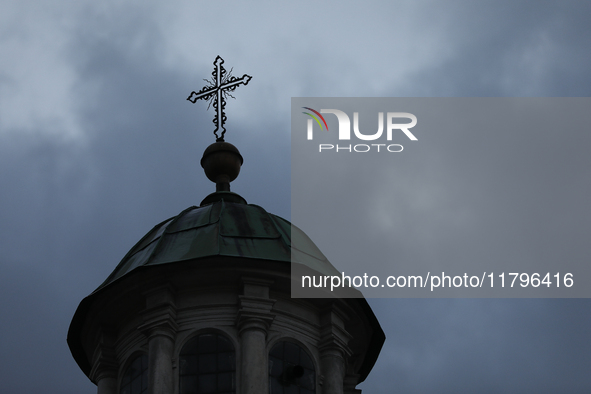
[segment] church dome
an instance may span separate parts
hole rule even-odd
[[[283,393],[283,387],[302,388],[299,392],[328,394],[360,391],[353,388],[367,377],[380,352],[385,336],[367,301],[355,290],[357,298],[340,298],[333,294],[325,298],[292,298],[293,268],[303,269],[306,275],[335,276],[340,274],[305,233],[283,218],[269,213],[260,206],[248,203],[239,195],[230,191],[230,183],[238,176],[243,159],[236,147],[223,141],[223,136],[206,149],[201,162],[207,177],[216,184],[216,190],[201,202],[158,224],[133,246],[104,282],[80,303],[71,322],[67,339],[72,355],[84,373],[97,385],[99,394],[156,392],[176,393],[195,392],[224,392],[240,394]],[[223,61],[218,57],[215,64],[218,69]]]
[[[258,205],[249,204],[238,194],[227,191],[218,191],[207,196],[200,205],[187,208],[177,215],[158,224],[134,245],[104,282],[81,302],[73,318],[68,335],[68,341],[73,354],[80,367],[88,376],[91,372],[91,364],[79,333],[98,310],[104,310],[103,301],[118,293],[127,292],[132,294],[151,272],[161,275],[157,269],[177,269],[183,272],[188,267],[206,271],[213,261],[221,261],[228,258],[247,269],[249,265],[260,263],[275,265],[277,270],[289,273],[290,263],[294,263],[309,272],[325,275],[340,275],[311,239],[301,230],[286,220],[270,213]],[[385,338],[377,320],[362,294],[360,298],[350,299],[356,306],[359,316],[364,315],[374,332],[368,339],[370,346],[359,369],[360,381],[364,380],[375,362]],[[127,295],[121,298],[131,298]]]

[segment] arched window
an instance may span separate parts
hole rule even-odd
[[[147,393],[148,379],[148,357],[144,353],[143,355],[137,356],[127,368],[122,379],[120,389],[120,394],[143,394]]]
[[[270,394],[315,394],[315,370],[313,362],[311,358],[305,350],[300,346],[291,342],[282,341],[274,345],[269,354],[269,364]]]
[[[183,348],[179,356],[180,374],[180,394],[235,394],[235,352],[233,344],[225,336],[215,333],[206,333],[197,336],[188,342]]]

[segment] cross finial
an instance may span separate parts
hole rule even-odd
[[[204,80],[210,84],[204,87],[198,92],[193,91],[187,99],[194,103],[199,99],[208,100],[209,104],[208,108],[213,102],[213,106],[216,111],[216,115],[213,120],[216,127],[214,133],[217,142],[224,142],[224,135],[226,131],[224,125],[226,118],[224,110],[225,106],[225,100],[226,96],[234,97],[229,92],[233,91],[241,84],[247,85],[252,77],[248,75],[244,74],[241,78],[237,78],[231,75],[232,70],[227,73],[223,66],[224,60],[218,55],[214,62],[215,69],[212,73],[212,80]],[[221,136],[218,136],[218,131],[221,131]]]

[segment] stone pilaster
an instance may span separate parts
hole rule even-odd
[[[115,344],[116,336],[114,332],[110,330],[106,330],[100,329],[96,348],[92,358],[93,361],[90,373],[90,379],[97,384],[97,394],[118,394],[117,386],[118,364],[115,349]]]
[[[275,300],[269,298],[269,287],[273,282],[251,278],[243,278],[243,295],[239,296],[239,309],[237,319],[237,325],[239,332],[241,346],[240,383],[240,394],[253,394],[268,393],[268,365],[266,343],[267,332],[275,316],[271,311]]]
[[[97,394],[118,394],[117,379],[116,377],[106,377],[101,379],[100,379],[97,384]]]
[[[322,380],[322,394],[344,394],[344,388],[346,368],[346,361],[351,353],[347,344],[352,337],[345,329],[344,325],[345,315],[340,309],[333,304],[323,311],[321,317],[321,335],[318,348],[320,353]]]
[[[169,394],[174,392],[173,360],[174,358],[174,344],[178,327],[176,323],[176,309],[174,299],[174,289],[170,286],[167,285],[155,288],[144,294],[146,297],[146,308],[142,313],[144,323],[138,329],[142,331],[148,338],[148,394]]]

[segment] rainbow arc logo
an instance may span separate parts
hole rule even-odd
[[[325,126],[327,131],[328,131],[328,127],[326,122],[323,116],[317,111],[311,108],[307,107],[301,107],[303,108],[313,112],[315,115],[312,114],[308,112],[301,112],[312,117],[319,125],[322,131],[323,128],[318,117],[321,119]]]

